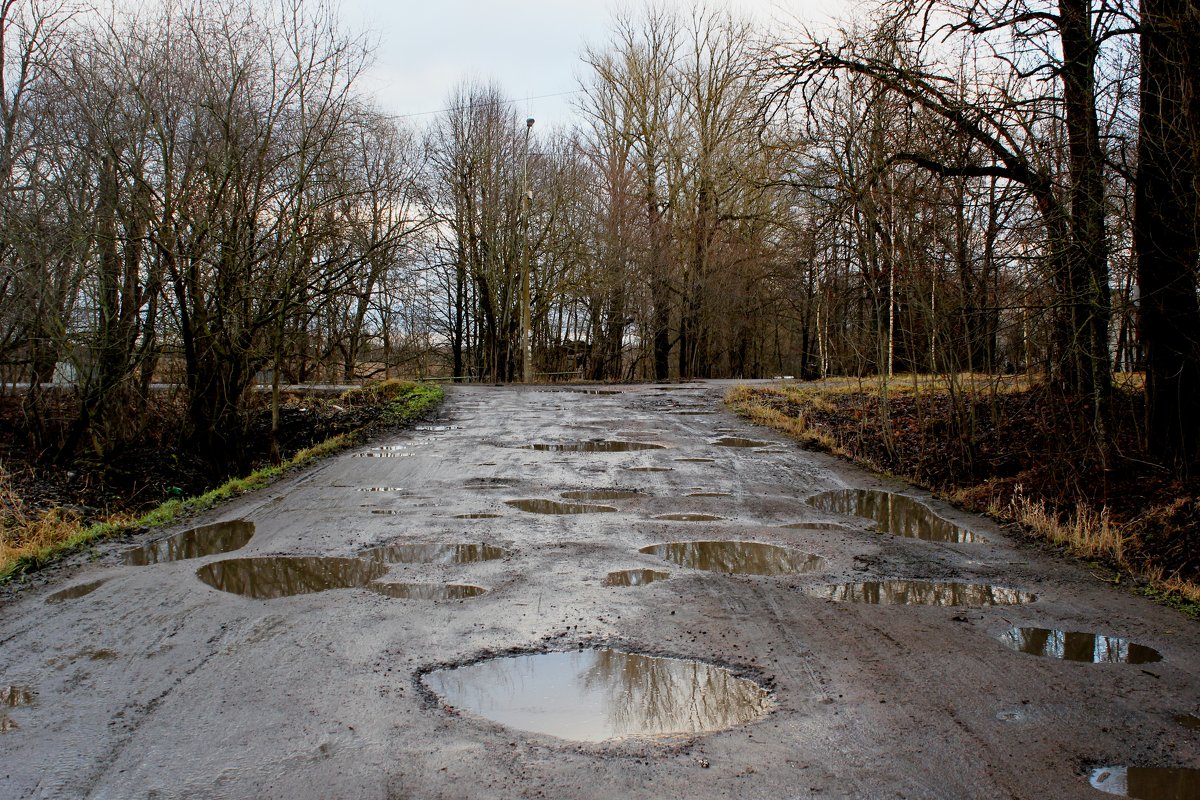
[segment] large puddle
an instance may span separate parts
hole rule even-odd
[[[600,513],[615,512],[616,508],[609,506],[584,504],[580,503],[565,503],[547,499],[521,499],[505,501],[507,505],[517,508],[523,511],[532,513],[566,515],[573,514]]]
[[[833,601],[885,605],[976,606],[1009,605],[1033,602],[1037,595],[1009,588],[980,584],[899,580],[843,584],[802,589],[804,594]]]
[[[50,595],[46,599],[46,603],[59,603],[83,597],[93,592],[106,582],[106,579],[101,579],[72,586],[61,590]]]
[[[1091,787],[1108,794],[1145,800],[1195,800],[1200,797],[1200,769],[1190,768],[1161,768],[1112,766],[1094,769],[1089,777]]]
[[[596,440],[592,441],[559,443],[537,443],[525,446],[528,449],[552,452],[581,452],[600,453],[623,452],[656,449],[664,449],[664,445],[645,442],[606,440]]]
[[[560,494],[564,499],[586,501],[609,501],[629,499],[641,496],[641,492],[630,490],[608,489],[593,489],[589,490],[579,490],[565,491]]]
[[[774,443],[764,441],[760,441],[747,438],[730,436],[726,436],[720,438],[713,442],[715,446],[746,448],[754,448],[767,447]]]
[[[387,573],[389,567],[381,562],[357,558],[311,557],[303,556],[278,556],[228,559],[207,564],[196,571],[197,577],[210,586],[219,590],[257,599],[271,599],[343,588],[365,588],[372,581]]]
[[[362,551],[359,556],[376,562],[402,564],[422,563],[439,564],[466,564],[501,559],[509,555],[510,551],[500,547],[479,543],[441,544],[418,544],[406,543],[383,546]]]
[[[233,520],[193,528],[168,538],[126,551],[124,557],[125,564],[139,566],[188,559],[234,551],[244,547],[252,538],[255,528],[254,523],[244,520]]]
[[[696,661],[639,655],[606,648],[502,657],[456,668],[431,671],[423,680],[447,704],[511,728],[576,741],[598,742],[621,737],[706,733],[748,723],[765,715],[774,705],[769,693],[755,682],[735,675],[726,669]]]
[[[367,588],[391,598],[419,600],[452,600],[472,598],[487,593],[485,588],[467,584],[405,583],[371,583]]]
[[[874,520],[882,531],[905,537],[944,542],[969,543],[976,540],[975,534],[935,515],[927,506],[911,498],[902,495],[874,490],[848,489],[821,493],[808,499],[807,503],[821,510],[852,515]]]
[[[811,572],[821,568],[825,562],[821,557],[785,547],[750,541],[685,541],[652,545],[641,548],[640,552],[653,554],[687,568],[717,572],[762,575],[781,575]]]
[[[1163,658],[1158,651],[1150,647],[1134,643],[1122,638],[1083,632],[1070,632],[1050,629],[1027,627],[1018,627],[1009,630],[1001,637],[1001,641],[1010,648],[1024,653],[1064,660],[1091,663],[1118,663],[1141,664],[1159,662]]]
[[[655,581],[667,579],[670,573],[649,569],[631,569],[627,570],[609,572],[603,582],[603,586],[616,587],[624,587],[645,585]]]

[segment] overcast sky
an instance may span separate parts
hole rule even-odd
[[[445,106],[448,92],[463,78],[495,79],[506,94],[518,101],[519,112],[537,118],[539,127],[569,124],[573,113],[571,103],[581,69],[579,56],[585,43],[602,44],[608,37],[614,0],[340,0],[343,21],[350,30],[372,30],[377,41],[376,62],[362,86],[375,95],[384,112],[409,117],[418,124]],[[795,27],[797,19],[819,26],[844,15],[848,0],[736,0],[728,6],[759,21],[767,29],[782,33]],[[691,0],[672,0],[672,4],[689,9]],[[640,9],[640,1],[628,5]]]

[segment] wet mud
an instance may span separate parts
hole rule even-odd
[[[569,452],[602,453],[628,452],[657,449],[665,449],[664,445],[646,442],[606,440],[560,443],[537,443],[525,446],[525,449],[548,452]]]
[[[611,587],[619,587],[640,586],[669,578],[669,573],[650,569],[632,569],[609,572],[602,584]]]
[[[399,582],[378,582],[369,584],[366,588],[378,593],[392,598],[414,600],[459,600],[472,598],[485,594],[487,590],[482,587],[466,584],[407,583]]]
[[[645,496],[640,492],[635,490],[605,489],[590,489],[586,490],[563,491],[560,495],[563,499],[585,501],[611,501],[629,499]]]
[[[429,564],[466,564],[501,559],[511,555],[510,551],[496,546],[477,543],[445,544],[421,544],[403,543],[372,548],[359,553],[362,558],[381,563],[404,564],[424,563]]]

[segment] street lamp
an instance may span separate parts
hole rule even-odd
[[[532,128],[535,122],[534,118],[527,118],[526,122],[523,173],[523,189],[522,204],[524,209],[523,218],[523,251],[521,281],[521,328],[523,359],[523,381],[527,384],[532,383],[534,379],[532,353],[531,321],[529,217],[531,212],[532,191],[529,187],[528,176],[529,141]]]

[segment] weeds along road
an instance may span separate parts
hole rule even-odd
[[[962,514],[918,491],[865,474],[734,418],[719,403],[726,385],[713,383],[574,391],[452,386],[437,421],[335,458],[175,529],[116,544],[45,572],[4,602],[0,627],[0,798],[484,798],[1103,797],[1088,782],[1097,767],[1200,767],[1200,625],[1106,584],[1081,567],[1016,543],[985,519]],[[810,495],[848,487],[903,492],[924,502],[975,541],[939,541],[877,533],[867,519],[807,504]],[[1084,663],[1015,651],[1017,627],[1106,634],[1081,650],[1145,663]],[[668,575],[645,585],[605,585],[609,573],[637,568]],[[508,726],[474,713],[511,695],[523,693]],[[589,700],[558,700],[561,679],[583,675]],[[1030,634],[1049,651],[1081,651],[1078,637]],[[124,552],[195,526],[232,521],[156,547]],[[531,732],[552,718],[573,738]],[[684,542],[716,542],[644,552],[644,546]],[[604,740],[605,732],[674,731]],[[554,662],[549,678],[534,665]]]

